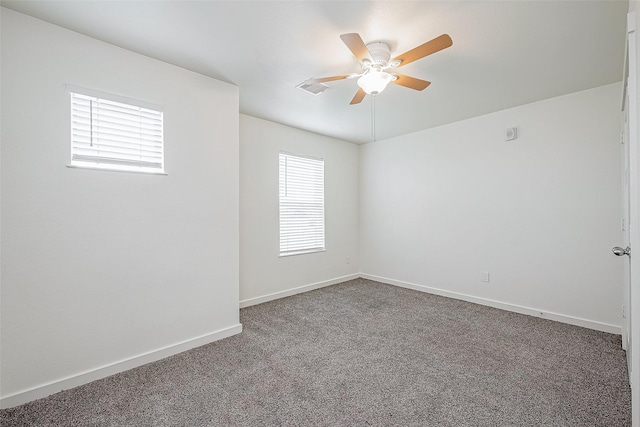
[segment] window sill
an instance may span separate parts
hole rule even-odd
[[[282,254],[279,255],[279,258],[281,258],[299,255],[315,253],[322,252],[326,252],[326,247],[325,249],[321,249],[307,250]]]
[[[95,166],[97,167],[89,166],[85,166],[69,164],[65,166],[68,168],[73,168],[89,170],[95,170],[113,172],[118,172],[138,174],[149,175],[160,175],[165,176],[169,174],[163,172],[159,172],[136,170],[132,170],[120,169],[105,167]]]

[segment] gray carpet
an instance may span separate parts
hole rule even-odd
[[[1,426],[270,426],[275,425],[308,426],[631,426],[630,392],[624,356],[618,336],[359,279],[241,310],[242,334],[15,408],[0,411]]]

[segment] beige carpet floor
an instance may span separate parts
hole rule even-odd
[[[1,426],[471,426],[631,426],[630,392],[620,336],[600,332],[359,279],[241,310],[242,334],[15,408],[0,411]]]

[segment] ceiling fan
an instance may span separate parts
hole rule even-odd
[[[449,47],[453,44],[449,35],[444,34],[391,59],[390,49],[387,43],[381,42],[374,42],[365,44],[359,34],[353,33],[340,35],[341,39],[359,61],[363,70],[361,74],[353,73],[321,78],[308,79],[305,83],[322,83],[359,77],[357,82],[359,89],[349,104],[353,105],[360,103],[367,94],[375,95],[381,92],[391,83],[420,91],[429,86],[431,82],[392,72],[396,69]]]

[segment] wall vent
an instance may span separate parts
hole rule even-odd
[[[318,83],[308,83],[304,82],[300,84],[296,86],[296,87],[314,95],[317,95],[323,92],[327,89],[328,89],[328,86]]]

